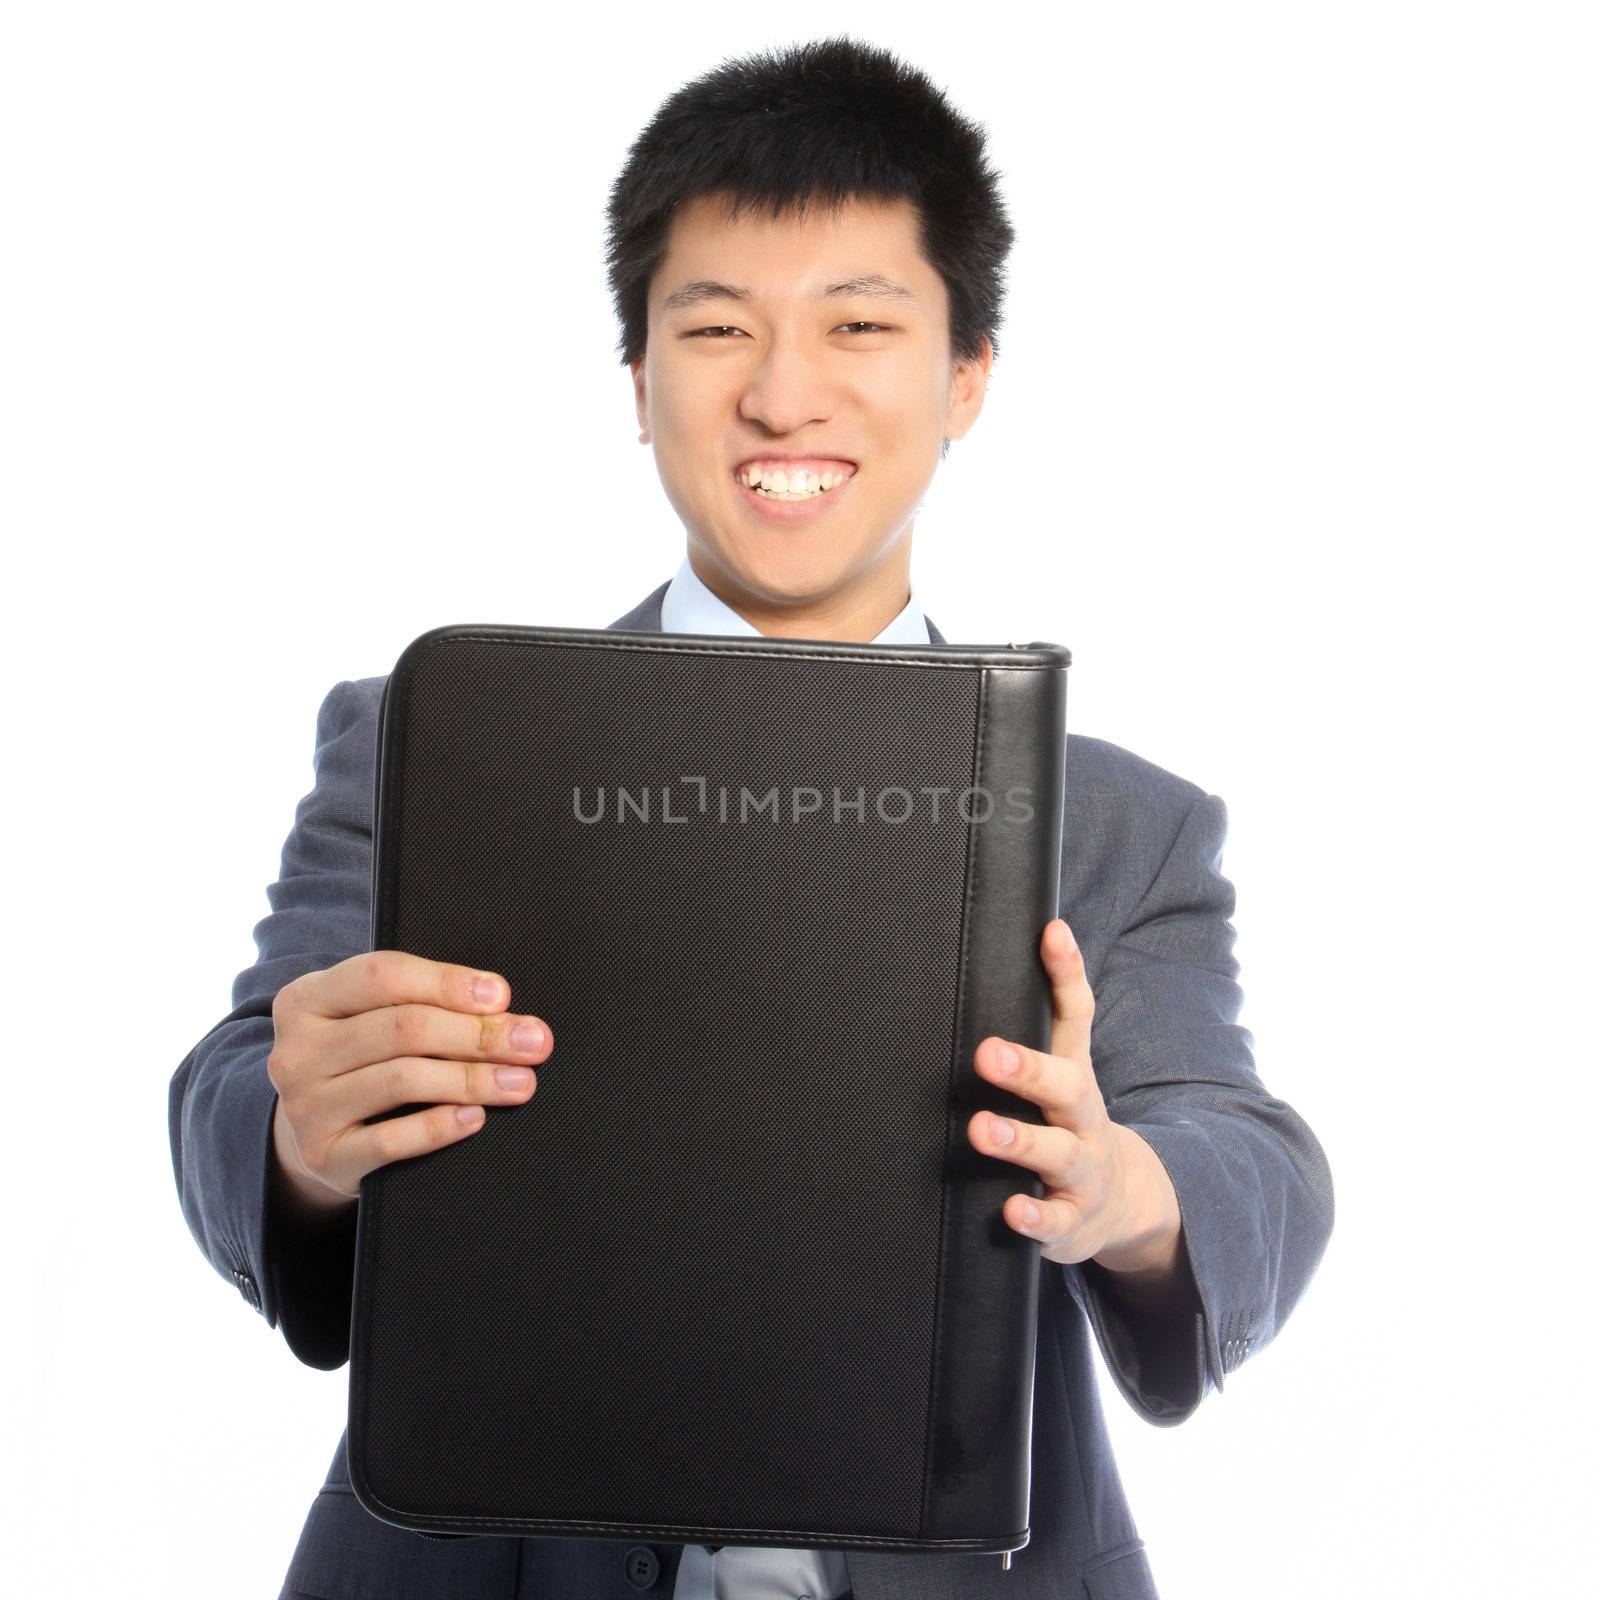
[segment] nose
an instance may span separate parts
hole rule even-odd
[[[797,341],[777,338],[767,347],[740,395],[739,412],[742,419],[764,428],[774,436],[788,436],[814,423],[825,424],[832,418],[837,406],[832,381],[825,370],[823,351],[814,357],[800,347]]]

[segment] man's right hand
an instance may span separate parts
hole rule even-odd
[[[392,949],[355,955],[333,966],[305,974],[279,989],[272,1006],[275,1041],[266,1067],[279,1096],[274,1117],[274,1191],[280,1202],[307,1219],[339,1213],[355,1202],[363,1175],[388,1162],[425,1153],[470,1135],[485,1122],[485,1105],[521,1105],[537,1087],[533,1064],[547,1059],[553,1046],[550,1027],[538,1017],[505,1013],[511,989],[501,976]],[[427,1102],[426,1109],[369,1123],[366,1119],[402,1105]]]

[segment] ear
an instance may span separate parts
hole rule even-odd
[[[952,368],[951,395],[944,431],[945,439],[961,439],[975,422],[982,408],[993,360],[993,347],[986,335],[978,358],[956,363]]]
[[[642,430],[639,436],[639,443],[646,443],[649,439],[649,427],[647,419],[647,391],[645,373],[645,358],[641,356],[628,364],[633,381],[636,409],[636,415]]]

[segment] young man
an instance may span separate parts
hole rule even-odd
[[[1332,1225],[1332,1179],[1316,1136],[1255,1074],[1232,953],[1233,890],[1219,870],[1227,817],[1221,800],[1112,744],[1070,737],[1060,917],[1040,931],[1039,952],[1056,1000],[1049,1053],[984,1040],[970,1066],[1040,1105],[1042,1126],[974,1115],[967,1137],[1045,1181],[1037,1216],[1022,1193],[1005,1202],[1004,1222],[1040,1243],[1043,1275],[1034,1402],[1030,1541],[1006,1571],[998,1558],[498,1537],[429,1539],[373,1519],[352,1496],[341,1439],[290,1566],[284,1595],[547,1597],[577,1600],[644,1592],[685,1600],[1155,1595],[1154,1580],[1113,1463],[1094,1378],[1089,1329],[1128,1401],[1153,1424],[1177,1424],[1282,1325],[1322,1256]],[[612,193],[610,271],[642,431],[688,539],[679,570],[611,627],[864,641],[946,642],[911,595],[913,517],[944,452],[978,417],[996,347],[1003,263],[1012,238],[977,128],[956,115],[927,81],[886,54],[840,38],[725,65],[671,97],[636,143]],[[355,1200],[364,1172],[472,1136],[490,1107],[523,1104],[560,1050],[531,995],[511,997],[498,977],[394,952],[369,955],[370,801],[381,677],[338,683],[319,711],[314,788],[300,803],[251,967],[234,982],[234,1008],[185,1058],[170,1086],[173,1159],[185,1217],[206,1254],[308,1365],[331,1370],[347,1360]],[[410,1102],[430,1108],[368,1126],[372,1114]]]

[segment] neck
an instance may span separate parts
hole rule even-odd
[[[726,568],[712,566],[694,551],[689,552],[690,564],[702,583],[764,636],[869,644],[904,610],[910,599],[909,550],[887,554],[881,570],[870,572],[854,585],[823,595],[788,601],[753,592]]]

